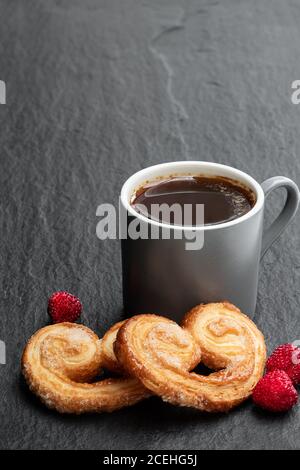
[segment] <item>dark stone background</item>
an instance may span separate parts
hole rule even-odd
[[[117,203],[120,186],[131,173],[149,164],[180,159],[199,159],[230,164],[248,172],[260,181],[270,176],[281,174],[292,177],[300,184],[300,107],[291,103],[291,82],[300,78],[300,3],[295,0],[221,0],[139,0],[22,0],[1,0],[0,5],[0,78],[7,83],[7,104],[0,107],[0,205],[1,226],[0,245],[0,338],[7,343],[7,366],[0,365],[0,448],[157,449],[300,448],[300,407],[283,416],[274,416],[255,410],[250,401],[227,415],[204,415],[192,410],[178,409],[153,398],[130,409],[96,416],[68,417],[47,410],[29,393],[20,376],[20,356],[26,341],[33,332],[47,323],[46,302],[52,291],[64,289],[77,294],[84,303],[83,322],[100,334],[121,316],[121,288],[120,250],[118,241],[100,242],[96,237],[96,207],[103,202]],[[255,320],[264,333],[269,351],[279,343],[300,339],[299,310],[300,262],[298,216],[264,258],[261,268],[259,296]],[[275,216],[284,196],[275,194],[268,200],[268,218]]]

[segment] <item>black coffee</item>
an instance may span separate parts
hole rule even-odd
[[[131,204],[136,211],[150,218],[171,224],[178,223],[178,219],[175,217],[173,212],[166,213],[165,211],[157,212],[157,205],[166,204],[170,207],[174,204],[180,205],[182,211],[184,211],[184,205],[189,204],[191,209],[188,218],[187,224],[182,216],[181,225],[196,225],[198,220],[196,205],[204,204],[204,223],[207,225],[223,223],[233,220],[247,213],[255,205],[255,197],[253,192],[236,181],[224,177],[186,176],[178,176],[158,180],[146,184],[136,191]]]

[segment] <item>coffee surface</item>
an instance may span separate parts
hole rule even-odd
[[[249,212],[255,203],[255,198],[253,192],[249,189],[241,185],[233,180],[221,177],[189,176],[177,176],[148,183],[137,190],[131,203],[132,207],[138,212],[152,219],[171,224],[190,225],[195,225],[199,224],[199,209],[197,213],[197,205],[204,204],[204,224],[207,225],[223,223],[233,220]],[[182,215],[187,204],[190,205],[190,212],[186,212],[187,217],[177,218],[172,211],[157,211],[157,205],[166,204],[170,207],[174,204],[180,205]]]

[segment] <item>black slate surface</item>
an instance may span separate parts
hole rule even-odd
[[[300,448],[300,407],[283,416],[274,416],[255,410],[250,401],[227,415],[203,415],[194,411],[172,407],[153,398],[130,409],[98,416],[66,417],[47,410],[29,393],[20,376],[20,355],[29,335],[47,323],[46,300],[53,291],[64,289],[77,294],[84,303],[83,322],[101,335],[110,324],[119,319],[122,311],[119,241],[100,242],[96,236],[96,207],[103,202],[117,203],[120,186],[132,172],[151,164],[179,159],[199,159],[230,164],[248,172],[260,181],[270,176],[281,174],[292,177],[300,184],[300,107],[291,104],[291,82],[300,78],[300,3],[295,0],[225,0],[221,1],[207,0],[110,0],[47,0],[1,0],[0,5],[0,78],[7,83],[7,105],[0,105],[0,215],[1,219],[0,254],[0,338],[7,344],[7,365],[0,365],[0,447],[14,449],[48,448],[53,449],[218,449],[239,448],[288,449]],[[279,343],[300,339],[299,314],[300,248],[298,217],[266,255],[261,266],[258,306],[254,319],[264,333],[269,351]],[[268,217],[275,216],[284,196],[276,193],[268,202]]]

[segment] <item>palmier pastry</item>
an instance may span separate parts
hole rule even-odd
[[[59,323],[42,328],[33,335],[25,348],[22,358],[22,371],[30,388],[49,408],[53,408],[62,413],[77,413],[111,411],[135,404],[151,394],[136,378],[120,378],[106,379],[92,383],[87,383],[100,373],[104,362],[107,366],[107,360],[103,361],[101,340],[87,327],[73,323]],[[116,329],[106,334],[105,344],[110,344],[110,334],[114,341]],[[114,361],[113,355],[110,355],[111,365]],[[116,359],[113,369],[117,369]]]
[[[125,322],[126,320],[119,322],[115,324],[107,331],[103,337],[101,342],[102,350],[102,366],[110,371],[123,375],[125,373],[128,375],[124,370],[122,366],[117,359],[114,352],[114,343],[116,339],[117,334],[120,328]]]
[[[250,394],[263,373],[266,355],[265,345],[263,336],[253,322],[236,307],[227,302],[198,305],[185,315],[181,328],[168,320],[158,316],[150,315],[135,316],[126,322],[118,332],[115,350],[118,360],[148,388],[164,400],[173,404],[193,407],[203,411],[214,412],[227,411],[244,401]],[[188,372],[188,367],[176,360],[178,352],[184,348],[187,340],[186,333],[191,334],[201,350],[203,364],[218,371],[206,376]]]
[[[124,375],[124,374],[128,375],[128,370],[126,370],[116,357],[114,349],[114,344],[116,340],[118,332],[122,326],[126,323],[125,319],[112,326],[102,338],[102,365],[109,370]],[[188,341],[187,348],[177,352],[177,357],[173,356],[169,361],[176,361],[184,367],[188,367],[189,370],[193,369],[199,362],[201,357],[201,352],[198,346],[193,340],[191,336],[189,336]],[[177,328],[179,327],[176,323],[172,322]],[[162,350],[157,352],[162,355]],[[152,316],[151,314],[146,316]]]

